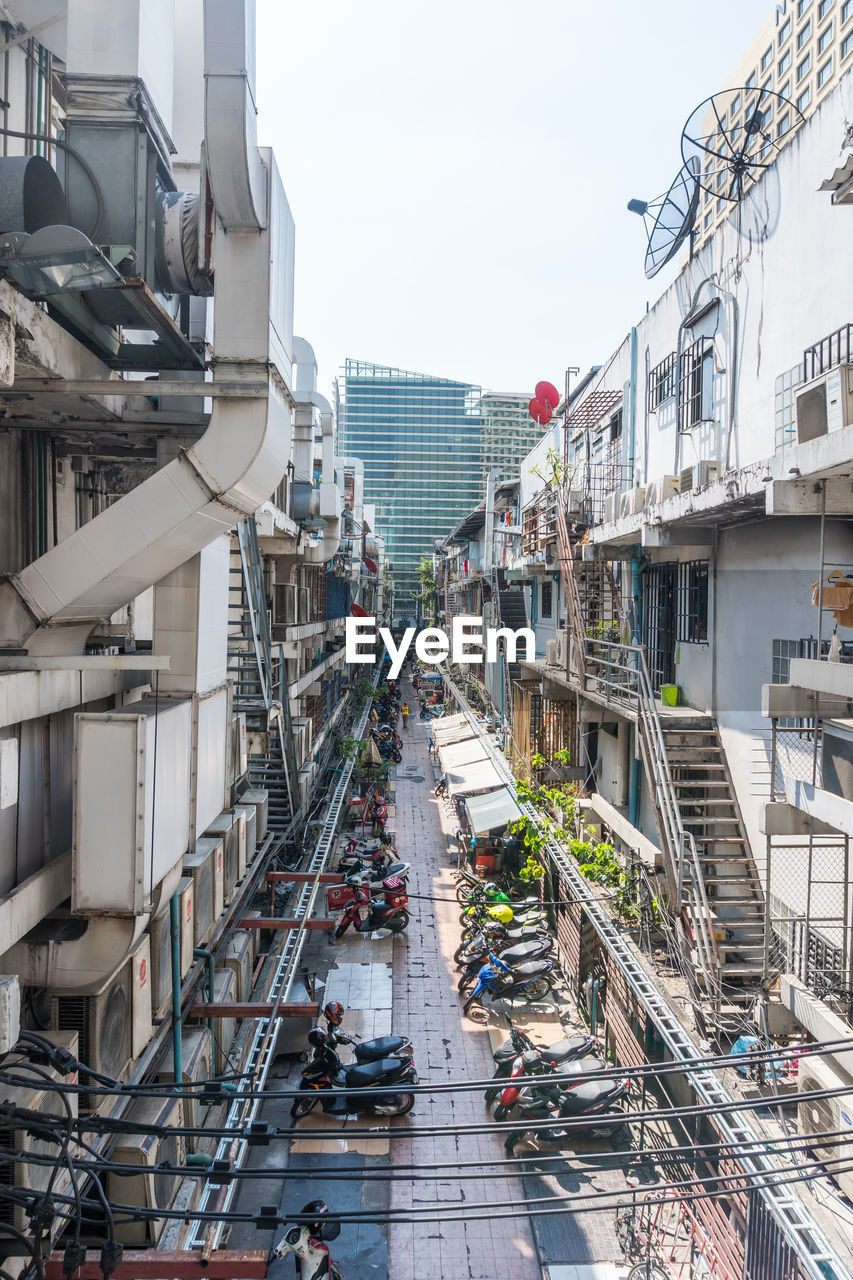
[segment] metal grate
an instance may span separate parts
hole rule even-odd
[[[661,362],[649,372],[647,403],[649,412],[654,412],[664,403],[676,395],[676,353],[672,352]]]
[[[708,600],[709,562],[705,560],[678,563],[676,639],[679,643],[707,643],[708,635]]]
[[[675,648],[676,638],[678,565],[674,563],[665,563],[648,566],[643,572],[643,587],[642,629],[650,676],[656,692],[663,684],[673,683],[675,675]]]
[[[853,350],[853,324],[849,323],[822,338],[804,351],[803,361],[804,379],[807,382],[842,363],[850,363]]]
[[[682,353],[679,374],[680,391],[679,428],[682,432],[688,431],[703,421],[709,421],[712,416],[713,350],[713,339],[703,335]]]

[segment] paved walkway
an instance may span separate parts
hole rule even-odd
[[[423,1080],[483,1079],[495,1070],[486,1028],[462,1017],[453,956],[459,937],[454,878],[447,864],[445,830],[455,830],[452,810],[432,796],[433,775],[428,753],[426,721],[411,719],[403,732],[403,759],[397,770],[396,807],[396,838],[399,855],[413,864],[409,882],[411,894],[435,895],[452,901],[413,900],[408,933],[395,938],[393,958],[393,1025],[396,1032],[406,1031],[414,1041],[418,1069]],[[487,1210],[472,1210],[472,1220],[390,1225],[388,1242],[389,1276],[398,1280],[542,1280],[528,1219],[490,1219]],[[468,1161],[504,1161],[502,1136],[487,1134],[394,1139],[391,1150],[392,1165],[452,1162],[433,1180],[392,1183],[391,1206],[396,1209],[423,1206],[435,1202],[481,1203],[499,1200],[520,1201],[525,1195],[517,1179],[489,1179],[490,1165],[482,1176],[461,1182],[453,1179],[453,1165]],[[482,1123],[487,1114],[479,1093],[420,1095],[412,1119],[413,1125]],[[415,708],[418,700],[406,680],[403,697]],[[409,773],[425,781],[407,781],[407,766],[415,766]]]

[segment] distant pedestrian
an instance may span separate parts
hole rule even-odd
[[[402,714],[403,728],[405,729],[407,725],[408,721],[409,713],[409,708],[408,704],[404,702],[401,709]]]

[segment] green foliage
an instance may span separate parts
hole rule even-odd
[[[519,879],[523,882],[529,884],[541,881],[545,874],[546,868],[531,855],[518,873]]]
[[[436,610],[437,594],[433,564],[431,557],[424,557],[418,562],[417,571],[419,587],[416,593],[417,598],[422,602],[424,618],[434,618]]]
[[[535,751],[531,759],[531,767],[535,770],[545,769],[547,762],[545,756],[538,752]]]
[[[553,760],[556,763],[563,766],[568,766],[572,764],[572,754],[569,748],[562,748],[554,753]]]

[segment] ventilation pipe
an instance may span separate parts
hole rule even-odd
[[[234,156],[234,120],[227,128],[217,107],[228,88],[210,82],[238,78],[244,90],[239,138],[253,138],[254,108],[248,88],[254,56],[253,5],[225,0],[205,0],[205,70],[208,81],[206,156],[210,172],[229,174],[216,193],[215,262],[214,362],[215,378],[246,386],[247,396],[214,400],[210,424],[199,441],[125,497],[18,574],[0,584],[0,647],[24,649],[33,654],[71,654],[82,651],[91,629],[260,507],[278,485],[289,460],[291,354],[286,336],[292,333],[293,232],[290,211],[270,152],[257,156],[257,169],[265,174],[265,224],[261,230],[245,215],[257,197],[254,159]],[[2,959],[25,983],[65,990],[95,989],[124,962],[147,923],[148,913],[135,917],[104,916],[48,923],[49,937],[15,945]]]
[[[340,546],[340,493],[335,477],[334,438],[334,417],[330,403],[317,389],[317,362],[313,348],[304,338],[295,337],[293,345],[295,376],[294,447],[293,451],[294,473],[294,491],[303,494],[302,507],[306,507],[304,497],[310,487],[312,514],[316,512],[325,524],[322,541],[306,548],[304,558],[305,564],[322,564],[330,562]],[[322,474],[319,496],[313,486],[315,412],[319,412],[322,435]],[[294,519],[308,518],[294,511]]]
[[[209,427],[199,441],[125,497],[19,573],[0,584],[0,647],[37,654],[66,655],[82,652],[91,629],[261,506],[271,495],[285,471],[290,455],[290,418],[286,388],[291,376],[289,353],[271,341],[271,318],[273,255],[277,298],[286,297],[292,314],[292,222],[271,154],[264,152],[268,212],[275,209],[276,223],[250,235],[233,234],[244,228],[236,210],[234,164],[224,211],[217,202],[215,299],[223,300],[214,309],[214,378],[247,385],[247,398],[215,398]],[[229,64],[235,76],[242,77],[255,52],[238,43],[226,60],[226,34],[241,23],[224,20],[224,12],[241,11],[244,37],[249,5],[205,0],[205,47],[215,49],[215,79],[227,78],[222,68]],[[224,129],[217,113],[208,111],[207,162],[220,170],[232,164],[233,130]],[[254,199],[246,173],[245,203]],[[270,378],[270,363],[277,364],[280,378]],[[274,327],[288,332],[288,316]],[[219,27],[207,41],[212,19]],[[290,253],[281,258],[281,245],[287,245]]]

